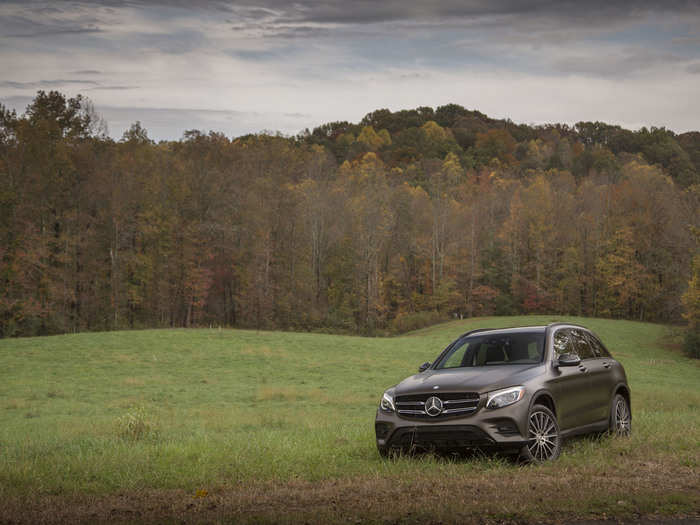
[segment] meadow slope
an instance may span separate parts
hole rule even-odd
[[[314,334],[208,329],[184,329],[82,334],[0,341],[0,521],[202,520],[271,521],[440,521],[567,519],[682,515],[699,517],[700,497],[698,486],[700,455],[700,367],[673,347],[673,330],[665,326],[625,321],[532,316],[459,320],[391,339]],[[382,391],[416,370],[418,364],[431,359],[456,336],[472,327],[543,324],[556,319],[576,321],[595,330],[626,368],[632,391],[633,435],[629,440],[595,436],[567,442],[560,460],[550,465],[526,468],[492,456],[451,460],[429,457],[385,461],[376,452],[373,435],[373,414]]]

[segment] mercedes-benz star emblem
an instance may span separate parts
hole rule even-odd
[[[425,410],[428,415],[433,417],[438,416],[442,412],[443,408],[443,404],[441,400],[437,397],[433,396],[433,397],[428,398],[425,404]]]

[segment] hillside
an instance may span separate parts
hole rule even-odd
[[[260,135],[231,138],[216,133],[186,132],[180,141],[154,143],[138,122],[117,142],[99,134],[98,119],[85,99],[40,92],[23,116],[0,110],[0,338],[127,328],[218,326],[368,334],[397,333],[443,320],[475,316],[549,313],[684,323],[681,297],[688,287],[700,223],[698,133],[675,134],[665,129],[626,130],[598,122],[534,127],[491,118],[455,105],[394,112],[378,109],[357,124],[332,123],[295,137]]]
[[[632,391],[633,435],[629,440],[592,437],[568,442],[558,463],[525,470],[495,457],[452,460],[428,458],[381,461],[373,441],[373,416],[381,393],[438,353],[454,337],[472,327],[547,323],[551,316],[474,319],[443,324],[399,337],[381,339],[331,335],[208,329],[139,331],[69,335],[0,341],[0,516],[22,521],[71,519],[179,519],[213,521],[232,515],[244,520],[279,520],[281,516],[315,520],[346,521],[348,517],[385,521],[422,518],[439,507],[438,515],[447,521],[483,519],[545,519],[556,508],[556,518],[604,518],[693,513],[700,503],[696,486],[700,456],[700,367],[675,350],[672,330],[661,325],[625,321],[573,318],[595,330],[627,370]],[[436,506],[435,488],[455,495]],[[532,496],[540,492],[557,492],[558,498]],[[489,494],[473,495],[473,487],[482,486]],[[511,490],[515,485],[533,490]]]
[[[514,123],[509,119],[494,119],[476,110],[469,110],[454,103],[435,108],[428,107],[392,112],[385,108],[367,114],[360,123],[338,122],[328,123],[300,136],[303,140],[328,147],[340,162],[350,160],[367,151],[377,151],[388,166],[402,166],[429,158],[443,158],[450,152],[457,154],[464,167],[475,169],[492,164],[494,159],[524,176],[529,168],[566,169],[579,178],[588,175],[591,169],[607,155],[618,156],[622,154],[639,155],[650,165],[660,165],[682,188],[700,182],[700,132],[677,133],[661,128],[644,128],[634,131],[601,122],[579,122],[572,127],[565,124],[530,125]]]

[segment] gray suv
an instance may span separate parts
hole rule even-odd
[[[628,435],[631,430],[630,391],[623,366],[613,358],[597,336],[585,327],[555,322],[547,326],[473,330],[464,334],[444,349],[434,362],[421,365],[419,372],[384,392],[377,410],[375,423],[376,441],[379,453],[385,456],[395,451],[481,449],[495,448],[519,454],[526,462],[541,462],[555,459],[560,455],[562,439],[571,435],[608,430],[618,435]]]

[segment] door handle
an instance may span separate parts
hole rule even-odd
[[[611,367],[610,363],[606,362],[604,362],[603,365],[606,369],[609,369]]]
[[[587,368],[583,366],[579,366],[579,370],[582,372],[586,372],[587,370]]]

